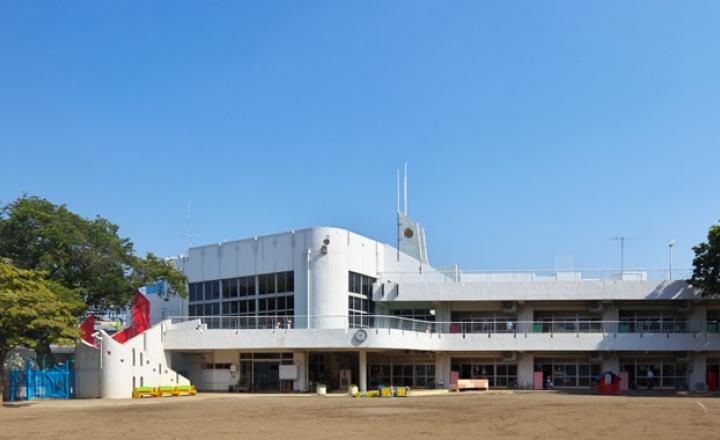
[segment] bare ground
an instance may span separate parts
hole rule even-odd
[[[319,439],[454,438],[551,439],[555,440],[608,438],[617,439],[720,439],[720,398],[622,396],[618,397],[537,392],[488,392],[387,399],[355,399],[343,396],[317,396],[203,395],[193,397],[133,400],[41,401],[23,405],[8,405],[0,410],[0,439],[157,439],[177,439],[252,438],[292,440]]]

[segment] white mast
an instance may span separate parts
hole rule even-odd
[[[396,180],[397,200],[397,212],[400,213],[400,178],[399,169],[397,169],[396,172]]]
[[[408,209],[408,187],[407,166],[407,162],[405,162],[404,165],[404,213],[407,217]]]

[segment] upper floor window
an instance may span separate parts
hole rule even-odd
[[[372,293],[372,287],[376,280],[376,278],[371,277],[350,271],[349,273],[348,286],[349,292],[370,296]]]

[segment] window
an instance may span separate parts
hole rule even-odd
[[[348,279],[349,296],[348,297],[348,324],[350,328],[365,327],[372,325],[372,319],[369,315],[373,315],[375,312],[374,302],[372,300],[372,286],[375,282],[375,278],[370,277],[353,272],[349,272]]]
[[[203,283],[189,283],[188,287],[189,293],[189,302],[202,301],[203,299]]]
[[[245,276],[247,277],[242,277],[238,279],[239,289],[239,296],[243,297],[244,296],[255,296],[255,276]]]
[[[294,314],[294,271],[285,271],[284,272],[264,274],[219,280],[211,280],[195,283],[189,283],[189,294],[190,304],[188,310],[189,316],[286,316]],[[233,326],[241,322],[248,326],[253,325],[251,320],[244,319],[220,321],[208,321],[214,325],[221,323],[228,323],[223,325]]]
[[[211,300],[219,299],[219,283],[218,279],[213,281],[206,281],[204,284],[204,300],[208,301]]]
[[[396,362],[378,363],[372,363],[370,367],[369,382],[371,387],[377,387],[378,385],[395,386],[406,386],[416,388],[435,388],[435,365],[426,361],[414,361],[410,359],[403,359]]]
[[[276,293],[276,274],[272,273],[270,274],[264,274],[258,275],[259,293],[261,295]]]
[[[621,358],[620,363],[622,367],[621,370],[628,373],[629,385],[631,389],[644,389],[651,385],[655,388],[676,389],[687,389],[688,371],[686,363],[680,362],[673,358],[649,358],[625,359]],[[649,370],[653,372],[652,384],[648,376]]]
[[[277,273],[277,293],[294,292],[294,271],[288,271],[284,272]]]
[[[601,364],[590,363],[589,358],[569,358],[541,359],[539,358],[535,360],[535,371],[546,371],[552,374],[546,374],[545,381],[551,381],[553,387],[558,388],[588,388],[592,386],[597,377],[601,372]]]
[[[517,384],[517,364],[502,362],[501,360],[485,359],[454,359],[451,367],[453,371],[459,371],[462,379],[488,379],[488,385],[492,388],[514,388]]]
[[[222,286],[223,298],[233,298],[238,296],[238,278],[232,278],[230,279],[222,280]]]

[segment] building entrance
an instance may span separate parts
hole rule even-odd
[[[290,365],[294,362],[292,353],[240,353],[240,361],[239,378],[237,387],[239,390],[264,393],[275,393],[287,390],[288,386],[282,382],[289,382],[290,388],[292,388],[291,381],[281,381],[279,374],[280,365]]]

